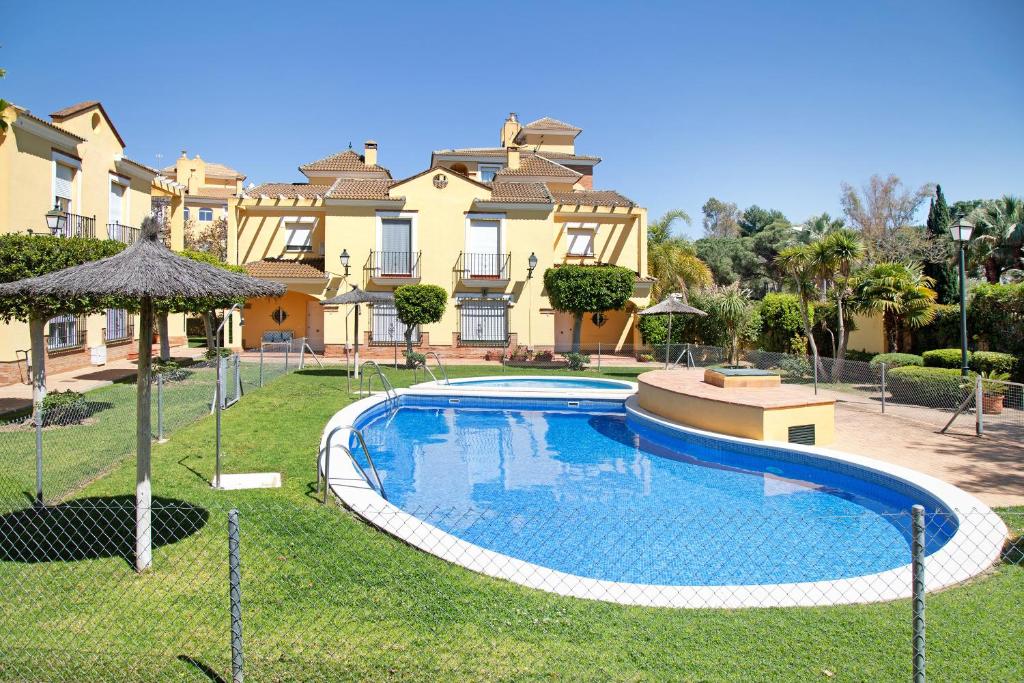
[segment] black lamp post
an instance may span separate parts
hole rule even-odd
[[[350,256],[347,251],[347,249],[343,249],[340,258],[341,263],[345,270],[344,276],[348,277],[350,272],[349,266],[350,262]]]
[[[55,204],[53,209],[46,213],[46,220],[47,226],[53,236],[56,236],[64,232],[67,224],[67,218],[66,213],[61,210],[59,204]]]
[[[533,273],[538,263],[538,259],[535,252],[531,252],[528,261],[528,274],[527,279],[532,279]]]
[[[963,218],[958,218],[949,228],[953,240],[958,243],[959,249],[960,312],[960,329],[962,365],[961,370],[962,376],[966,377],[969,371],[968,362],[966,307],[966,269],[965,265],[966,249],[974,227],[973,223]]]

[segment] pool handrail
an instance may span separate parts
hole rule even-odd
[[[361,431],[352,425],[344,425],[333,428],[327,437],[323,454],[323,476],[324,488],[323,503],[327,504],[330,487],[329,481],[330,467],[330,455],[331,443],[335,434],[340,431],[348,430],[357,436],[361,447],[366,456],[374,475],[382,498],[388,500],[384,486]],[[369,486],[373,486],[365,470],[357,461],[349,448],[343,444],[342,448],[360,473]],[[317,489],[319,492],[320,478],[320,468],[317,466]]]
[[[425,355],[428,356],[433,356],[437,363],[441,371],[446,385],[450,385],[451,384],[445,367],[439,355],[434,351],[427,351]],[[424,367],[434,380],[436,383],[437,379],[424,362]]]
[[[372,360],[367,360],[362,363],[364,367],[369,366],[373,368],[381,381],[389,407],[393,399],[397,399],[398,395],[393,386],[384,374],[376,361]],[[366,376],[367,394],[371,393],[372,387],[372,376]],[[362,396],[363,380],[365,372],[360,371],[360,396]]]

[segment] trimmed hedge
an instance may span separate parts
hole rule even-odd
[[[926,351],[922,355],[923,362],[925,367],[940,368],[947,368],[960,369],[962,361],[961,349],[957,348],[946,348]],[[970,365],[971,357],[971,353],[968,351],[968,365]]]
[[[973,383],[977,374],[971,372],[965,383],[958,369],[928,367],[904,366],[887,373],[887,388],[893,400],[902,403],[954,410],[969,392],[973,391]]]
[[[888,369],[894,369],[900,367],[912,366],[921,367],[924,365],[923,358],[917,355],[904,353],[884,353],[873,356],[869,363],[871,367],[878,367],[881,363],[885,363]]]
[[[975,372],[990,372],[1012,374],[1018,365],[1018,358],[1010,354],[991,351],[968,352],[968,367]],[[928,351],[922,355],[925,367],[961,369],[961,349],[948,348]]]

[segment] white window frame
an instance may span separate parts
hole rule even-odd
[[[281,218],[280,222],[280,226],[284,234],[285,241],[283,250],[287,253],[311,253],[314,251],[313,246],[313,237],[317,223],[317,218],[308,216],[286,216]],[[308,230],[309,239],[308,248],[290,248],[293,241],[289,235],[296,230]]]
[[[584,258],[590,257],[594,257],[596,253],[596,238],[599,226],[595,223],[586,223],[574,222],[572,223],[565,223],[566,241],[566,252],[567,256]],[[585,252],[579,251],[574,248],[575,237],[585,238],[589,236],[589,251]]]
[[[506,214],[502,213],[467,213],[465,221],[464,242],[464,251],[469,254],[471,225],[473,220],[496,221],[499,223],[498,227],[499,237],[498,254],[505,254],[506,234]]]
[[[212,208],[206,207],[200,207],[198,210],[198,214],[197,219],[202,222],[212,222],[214,219],[214,212]],[[209,214],[209,218],[204,218],[204,212]]]
[[[121,225],[130,225],[130,179],[121,175],[110,174],[110,186],[118,185],[122,188],[121,207],[120,217],[117,223]],[[108,190],[108,223],[114,223],[115,221],[109,220],[111,212],[111,206]]]
[[[484,172],[490,172],[496,174],[502,170],[503,166],[500,164],[482,163],[478,163],[477,169],[478,175],[478,179],[482,182],[493,182],[493,176],[489,179],[484,179]]]
[[[77,176],[81,171],[81,160],[57,150],[51,150],[51,189],[48,210],[52,209],[57,202],[56,190],[57,170],[58,164],[72,169],[72,192],[74,196],[69,198],[69,207],[64,211],[73,213],[73,207],[81,206],[81,182],[76,182]]]
[[[184,220],[186,221],[190,220],[190,210],[188,207],[184,207],[184,212],[183,217],[184,215]]]
[[[410,220],[411,227],[410,250],[411,255],[419,252],[418,241],[418,213],[406,211],[378,211],[376,215],[376,224],[375,249],[378,253],[382,251],[383,219],[405,219]]]

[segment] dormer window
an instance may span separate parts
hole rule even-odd
[[[501,171],[502,167],[500,164],[479,164],[478,168],[479,178],[481,182],[492,182],[494,179],[497,173]]]

